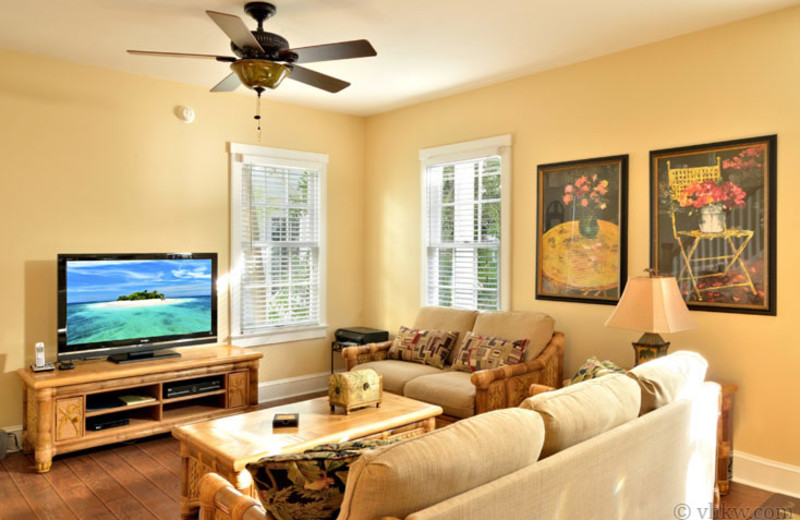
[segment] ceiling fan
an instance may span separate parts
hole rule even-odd
[[[239,16],[213,11],[205,11],[208,15],[231,40],[231,48],[236,57],[205,54],[127,50],[129,54],[151,56],[211,59],[222,62],[228,62],[233,72],[212,88],[212,92],[234,91],[241,83],[256,91],[260,97],[265,88],[275,89],[286,77],[335,94],[351,84],[296,64],[374,56],[378,54],[367,40],[357,40],[291,49],[286,38],[263,30],[263,22],[276,14],[276,6],[267,2],[247,2],[244,7],[244,12],[257,21],[259,27],[251,32]]]

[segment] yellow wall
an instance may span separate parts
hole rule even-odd
[[[229,169],[226,141],[257,144],[254,121],[255,95],[209,94],[207,89],[0,50],[0,207],[0,407],[0,427],[22,424],[22,396],[15,371],[32,362],[34,342],[46,341],[49,360],[55,358],[56,330],[56,254],[74,252],[124,252],[203,251],[219,252],[219,274],[227,273],[229,249]],[[289,105],[265,102],[262,145],[330,154],[328,173],[328,322],[333,328],[361,322],[363,278],[362,274],[364,119]],[[318,340],[263,347],[262,381],[328,371],[329,342]],[[228,294],[223,290],[219,300],[219,332],[222,339],[228,336]],[[171,111],[180,103],[193,107],[198,117],[190,126],[179,121]]]
[[[800,248],[793,236],[800,227],[800,212],[792,194],[800,192],[800,177],[793,172],[800,160],[800,32],[800,8],[795,8],[365,119],[266,102],[263,145],[330,154],[328,190],[328,322],[332,327],[360,324],[394,329],[411,321],[419,305],[419,149],[507,133],[513,134],[512,309],[538,309],[552,314],[567,337],[567,373],[591,354],[630,365],[635,333],[603,328],[610,306],[535,301],[535,209],[537,164],[616,154],[630,153],[629,273],[636,274],[648,265],[648,150],[774,133],[779,134],[778,259],[778,317],[695,312],[700,329],[669,336],[674,348],[693,348],[708,357],[711,378],[737,383],[736,449],[799,466],[800,448],[795,438],[800,426],[794,374],[800,360],[793,317],[800,316],[800,282],[794,272]],[[0,245],[0,426],[21,424],[21,398],[15,371],[31,362],[33,343],[45,340],[51,360],[55,349],[55,257],[58,252],[201,250],[219,252],[221,274],[228,268],[229,207],[227,141],[256,144],[252,117],[254,96],[211,94],[205,89],[0,50]],[[328,343],[322,340],[263,347],[262,381],[322,372],[328,369]],[[198,121],[186,126],[171,114],[177,104],[193,106]],[[228,336],[227,293],[220,294],[220,336]]]
[[[551,314],[567,338],[566,373],[571,373],[591,354],[630,366],[633,360],[631,343],[639,334],[602,327],[612,308],[604,305],[535,301],[536,164],[630,153],[629,274],[638,275],[648,266],[649,250],[648,152],[652,150],[778,133],[778,317],[695,312],[700,329],[669,336],[673,350],[688,348],[701,352],[710,362],[710,378],[738,383],[735,423],[736,449],[794,465],[800,464],[800,420],[796,375],[800,360],[796,318],[800,315],[800,278],[796,274],[800,244],[796,239],[800,213],[795,194],[800,193],[800,95],[800,8],[796,8],[651,45],[369,118],[367,122],[365,265],[365,323],[395,330],[401,324],[410,324],[420,303],[420,173],[418,149],[508,133],[513,134],[513,159],[511,307],[518,310],[537,309]]]

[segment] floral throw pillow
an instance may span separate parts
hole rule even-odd
[[[351,463],[358,459],[362,451],[369,450],[397,442],[388,440],[375,440],[371,441],[353,441],[345,443],[316,446],[302,453],[281,455],[263,458],[257,462],[248,464],[247,468],[252,475],[259,498],[264,508],[278,520],[324,520],[337,518],[344,495],[345,486]]]
[[[425,364],[444,369],[448,356],[458,339],[458,332],[453,331],[421,330],[412,329],[402,326],[398,334],[395,338],[388,352],[388,358]]]
[[[591,357],[582,365],[569,381],[569,384],[573,384],[579,382],[595,378],[614,373],[623,373],[626,371],[609,360],[599,361],[597,358]]]
[[[513,341],[497,337],[485,337],[469,332],[462,342],[453,364],[453,368],[460,371],[473,372],[522,362],[529,340],[525,339]]]

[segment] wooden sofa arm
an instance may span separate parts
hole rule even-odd
[[[537,384],[532,384],[529,389],[528,393],[528,397],[533,397],[540,394],[556,390],[556,388],[545,385]]]
[[[493,410],[518,406],[525,398],[529,397],[529,390],[532,384],[537,384],[560,388],[563,377],[563,361],[565,337],[563,333],[556,331],[548,344],[537,358],[523,363],[508,365],[494,369],[479,371],[472,374],[471,381],[476,388],[475,414],[482,413]]]
[[[372,361],[378,361],[386,359],[387,353],[393,342],[390,339],[389,341],[346,347],[342,351],[342,355],[345,360],[347,371],[352,370],[356,365]]]
[[[276,520],[273,516],[265,511],[257,500],[242,494],[234,488],[232,484],[213,472],[204,475],[199,482],[199,495],[200,507],[199,520]]]

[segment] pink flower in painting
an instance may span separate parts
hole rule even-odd
[[[599,180],[597,174],[594,174],[590,177],[582,175],[575,180],[573,184],[567,184],[564,188],[564,193],[562,197],[562,201],[564,205],[576,204],[583,208],[591,208],[603,210],[607,207],[606,196],[609,192],[608,188],[609,184],[608,180]]]
[[[722,164],[723,168],[727,169],[742,170],[752,168],[761,168],[763,164],[762,156],[765,148],[764,145],[758,145],[744,149],[732,158],[723,160]]]
[[[743,189],[729,181],[719,182],[712,180],[707,180],[702,182],[694,181],[687,185],[679,195],[678,200],[681,207],[688,207],[701,208],[708,205],[715,204],[722,204],[725,209],[731,209],[735,207],[741,207],[745,206],[746,193]]]

